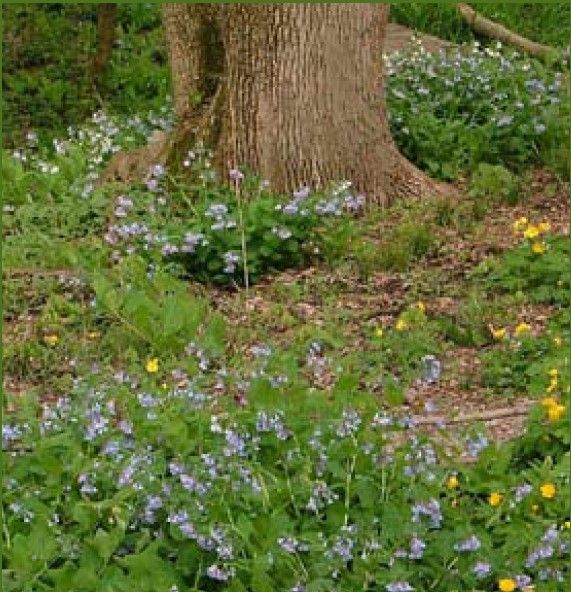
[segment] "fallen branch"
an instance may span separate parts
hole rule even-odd
[[[491,421],[497,419],[515,417],[527,415],[529,408],[533,405],[532,401],[520,407],[505,408],[470,414],[461,415],[448,418],[440,416],[429,417],[423,416],[412,417],[415,425],[436,425],[441,423],[450,424],[468,423],[475,421]]]
[[[31,276],[54,277],[77,277],[79,272],[68,269],[50,270],[31,268],[29,269],[20,268],[16,269],[4,269],[2,272],[3,276],[10,278],[17,278]]]
[[[533,56],[545,61],[557,61],[561,56],[561,51],[552,47],[535,42],[513,32],[501,25],[482,16],[468,5],[463,3],[458,3],[456,6],[458,12],[471,28],[476,32],[491,38],[496,39],[504,43],[515,46]]]

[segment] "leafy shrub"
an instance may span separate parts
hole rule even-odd
[[[379,264],[381,269],[400,271],[406,270],[412,262],[419,259],[428,253],[434,244],[434,237],[430,228],[425,224],[417,224],[410,222],[405,222],[390,232],[379,254],[380,260]]]
[[[514,205],[518,202],[519,183],[517,178],[505,168],[499,165],[489,165],[482,162],[476,169],[470,181],[470,196],[476,199],[487,199],[493,202],[506,203],[510,205]]]
[[[123,195],[117,198],[115,213],[120,215],[122,222],[110,225],[106,238],[115,248],[117,255],[138,251],[157,263],[165,258],[191,277],[201,282],[223,285],[252,284],[258,281],[263,275],[288,268],[303,267],[316,258],[330,260],[341,255],[352,234],[352,225],[348,213],[360,210],[364,202],[361,196],[355,197],[348,192],[348,185],[334,187],[328,191],[311,195],[308,189],[302,187],[289,201],[266,191],[256,178],[247,178],[240,181],[241,188],[234,190],[219,183],[208,166],[202,171],[203,183],[195,186],[177,185],[176,191],[167,194],[159,185],[151,191],[132,191],[129,198]],[[159,168],[156,174],[161,178],[164,172]]]

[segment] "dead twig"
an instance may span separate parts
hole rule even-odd
[[[435,425],[443,423],[450,424],[469,423],[475,421],[491,421],[496,419],[516,417],[526,415],[534,402],[529,402],[523,406],[499,409],[470,414],[460,415],[453,417],[434,416],[430,417],[423,416],[413,417],[413,420],[416,425]]]

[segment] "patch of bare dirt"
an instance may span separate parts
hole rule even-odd
[[[402,25],[395,23],[389,23],[387,27],[386,35],[384,43],[384,52],[388,54],[403,50],[412,49],[415,45],[415,35],[413,31]],[[418,38],[423,47],[429,52],[437,52],[443,49],[449,48],[455,46],[451,42],[426,34],[420,34]]]

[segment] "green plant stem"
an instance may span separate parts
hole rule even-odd
[[[234,182],[234,186],[238,204],[239,220],[240,224],[241,240],[243,263],[244,282],[247,296],[249,293],[249,278],[247,256],[246,240],[244,224],[243,209],[243,205],[240,184],[240,182],[237,178]]]
[[[348,472],[346,478],[345,503],[345,510],[344,525],[346,526],[348,525],[350,504],[350,494],[352,478],[353,473],[355,468],[356,460],[356,455],[353,455]],[[356,440],[354,445],[357,445]]]

